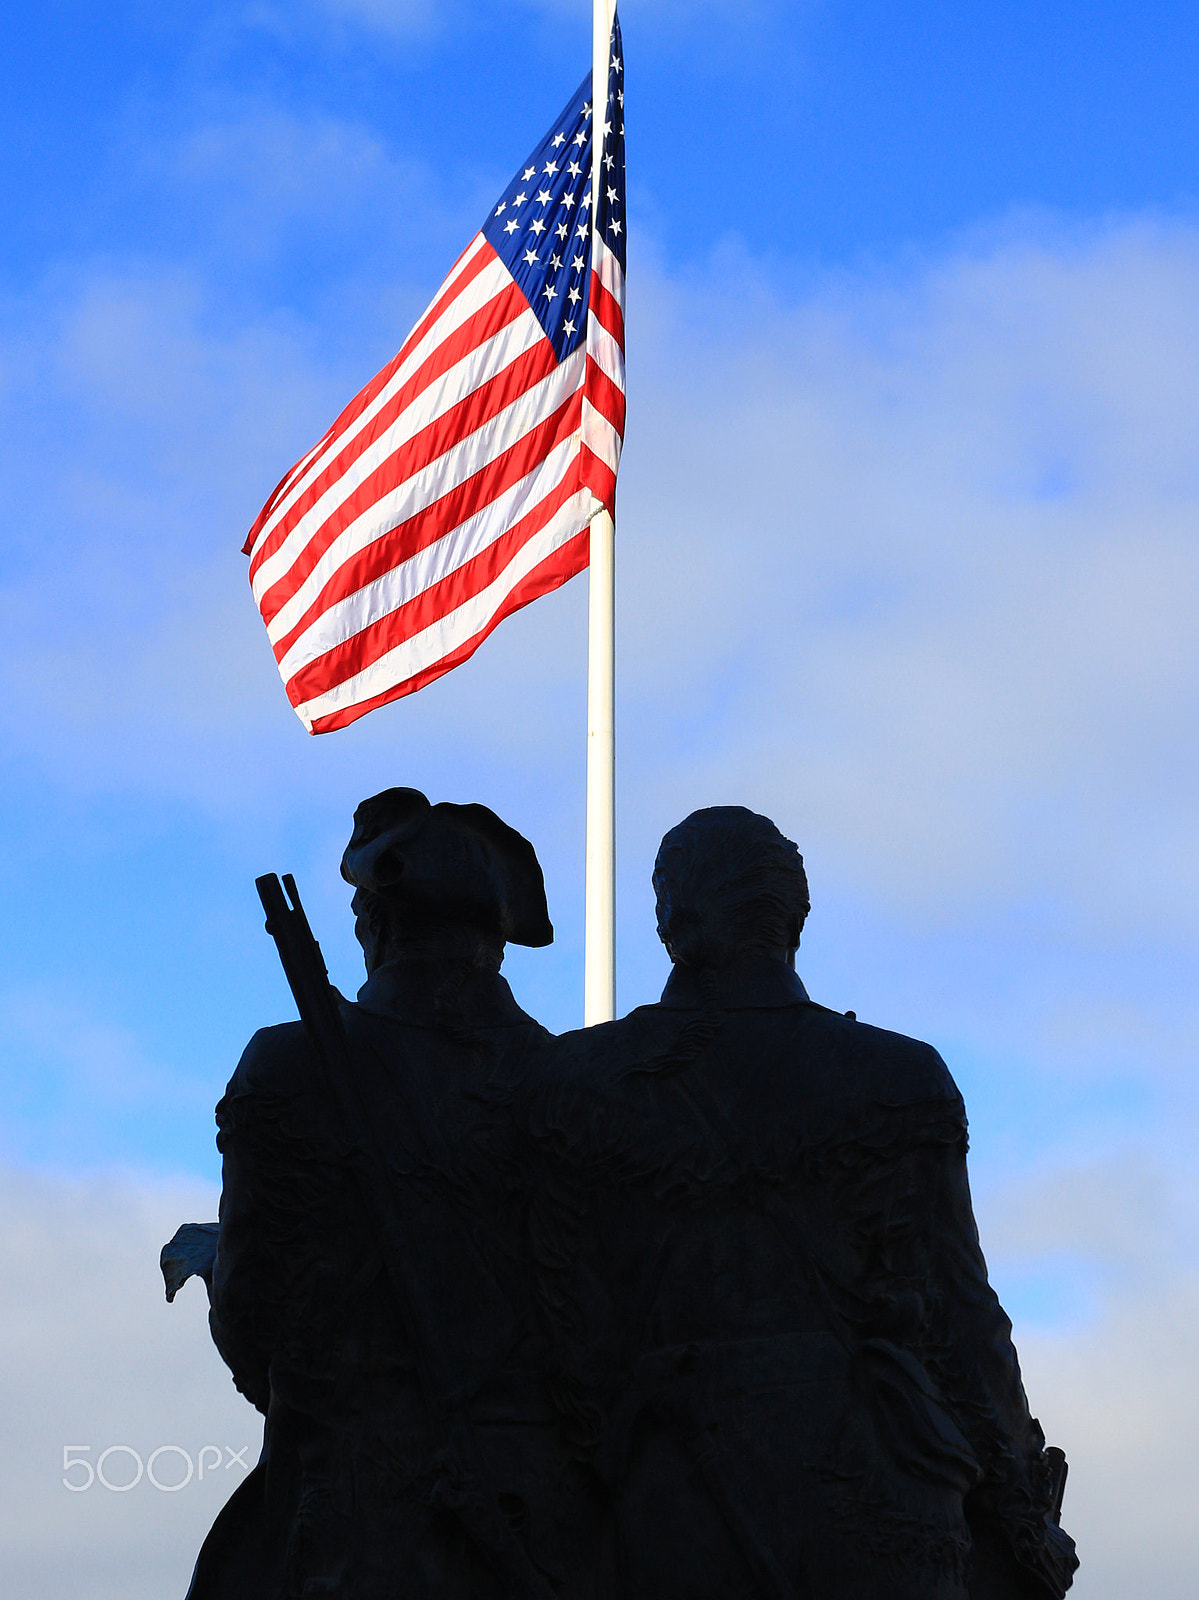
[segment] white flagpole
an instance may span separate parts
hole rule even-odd
[[[605,508],[593,514],[590,525],[588,656],[588,732],[587,755],[584,1014],[585,1027],[615,1018],[615,763],[614,730],[615,666],[614,521]],[[592,193],[591,197],[592,265],[595,269],[595,227],[600,189],[604,115],[610,63],[609,45],[616,0],[593,0],[592,147]]]

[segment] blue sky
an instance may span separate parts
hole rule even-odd
[[[1199,1570],[1183,1535],[1199,1389],[1190,1333],[1199,1299],[1199,1200],[1193,1179],[1199,880],[1195,803],[1199,733],[1199,194],[1199,13],[1183,6],[628,2],[629,420],[619,511],[619,1005],[652,1000],[665,976],[647,880],[658,837],[695,805],[742,802],[771,814],[805,851],[815,906],[798,963],[815,998],[936,1043],[967,1094],[982,1241],[1015,1326],[1034,1407],[1068,1450],[1084,1597],[1193,1594]],[[460,671],[341,733],[311,740],[287,707],[246,582],[240,542],[271,486],[396,347],[508,178],[587,69],[590,9],[578,0],[298,0],[294,5],[11,5],[2,24],[6,93],[0,100],[0,612],[2,788],[0,1058],[6,1105],[0,1148],[23,1302],[29,1446],[49,1476],[14,1482],[0,1541],[49,1594],[81,1550],[122,1596],[121,1539],[162,1550],[158,1593],[212,1507],[191,1499],[126,1500],[120,1526],[59,1486],[43,1408],[84,1327],[115,1373],[111,1417],[82,1379],[58,1430],[120,1428],[122,1414],[178,1428],[180,1338],[196,1367],[192,1420],[236,1405],[191,1303],[161,1319],[148,1239],[216,1201],[211,1109],[252,1029],[292,1013],[252,887],[257,872],[294,870],[336,981],[352,993],[360,967],[337,865],[357,800],[394,782],[492,806],[533,840],[545,867],[557,943],[506,963],[519,999],[556,1030],[580,1020],[585,578],[509,620]],[[44,1272],[99,1208],[112,1216],[86,1306]],[[127,1308],[144,1292],[153,1359],[138,1348]],[[1152,1548],[1152,1584],[1130,1576]]]

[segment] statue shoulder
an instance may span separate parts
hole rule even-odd
[[[544,1040],[537,1058],[539,1068],[556,1082],[586,1083],[597,1087],[626,1075],[638,1065],[653,1061],[685,1025],[688,1019],[685,1014],[669,1011],[656,1004],[648,1004],[633,1010],[621,1019],[569,1031]]]
[[[228,1086],[227,1095],[238,1096],[253,1094],[294,1095],[312,1087],[317,1072],[317,1060],[303,1022],[295,1021],[258,1029],[247,1044]]]
[[[299,1112],[323,1096],[323,1071],[303,1023],[298,1020],[260,1028],[249,1040],[216,1110],[217,1128],[224,1129],[255,1115],[254,1108],[292,1106]],[[351,1009],[342,1001],[343,1010]]]
[[[751,1014],[716,1040],[711,1056],[713,1081],[733,1081],[743,1114],[752,1118],[774,1146],[804,1148],[863,1140],[902,1147],[913,1139],[957,1143],[965,1138],[966,1122],[963,1100],[944,1061],[931,1044],[867,1024],[808,1002],[781,1012]]]
[[[847,1061],[857,1062],[870,1077],[889,1084],[908,1101],[946,1099],[961,1101],[960,1092],[944,1060],[932,1045],[912,1037],[864,1023],[839,1013],[824,1012],[824,1023],[837,1055]]]

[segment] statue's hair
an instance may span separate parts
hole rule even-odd
[[[655,862],[653,880],[657,903],[658,933],[676,961],[693,968],[719,966],[744,955],[795,947],[810,907],[807,881],[798,847],[784,836],[770,820],[743,807],[713,807],[694,812],[664,836]]]

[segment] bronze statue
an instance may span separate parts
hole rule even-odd
[[[935,1600],[1063,1595],[1076,1565],[1072,1543],[1056,1524],[1058,1465],[1028,1409],[1007,1321],[988,1283],[968,1195],[964,1103],[934,1049],[813,1004],[793,968],[809,900],[801,856],[769,821],[739,807],[695,812],[664,838],[654,870],[659,929],[674,966],[661,1000],[617,1022],[560,1037],[536,1078],[525,1116],[551,1177],[535,1192],[534,1221],[548,1242],[538,1288],[550,1330],[554,1382],[583,1431],[608,1495],[610,1535],[596,1555],[616,1595],[688,1600],[752,1594],[778,1600]]]
[[[262,1030],[252,1039],[216,1111],[224,1175],[219,1234],[209,1278],[212,1335],[239,1388],[266,1418],[262,1459],[222,1512],[199,1554],[191,1591],[194,1600],[274,1600],[285,1596],[422,1597],[550,1596],[560,1562],[547,1508],[558,1503],[574,1465],[558,1445],[545,1383],[504,1106],[511,1076],[550,1036],[518,1008],[499,972],[506,940],[542,946],[552,939],[540,869],[529,843],[483,806],[435,805],[413,789],[392,789],[361,804],[343,861],[369,977],[354,1005],[334,996],[322,1031],[317,998],[296,989],[306,1021]]]
[[[615,1023],[554,1039],[518,1008],[499,972],[505,940],[541,946],[553,937],[533,847],[484,807],[439,805],[397,788],[360,805],[343,863],[369,976],[354,1005],[332,992],[289,879],[258,881],[303,1020],[256,1034],[216,1111],[225,1170],[220,1225],[187,1225],[163,1253],[169,1296],[192,1271],[209,1283],[212,1334],[240,1389],[265,1416],[263,1458],[217,1519],[197,1561],[191,1600],[383,1600],[727,1600],[1030,1600],[1064,1594],[1077,1562],[1057,1519],[1064,1466],[1028,1412],[1008,1322],[988,1284],[969,1202],[963,1101],[935,1050],[812,1004],[793,968],[809,897],[801,857],[768,820],[738,807],[697,812],[664,838],[655,868],[659,930],[675,965],[661,1001]]]

